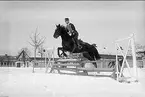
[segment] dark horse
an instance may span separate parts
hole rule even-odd
[[[89,43],[84,42],[81,40],[79,40],[79,42],[82,47],[81,49],[78,48],[75,43],[73,39],[73,35],[71,36],[69,35],[65,27],[64,26],[59,24],[60,25],[56,25],[56,27],[55,32],[53,36],[55,38],[59,38],[57,37],[61,36],[62,42],[62,48],[58,48],[58,56],[60,56],[59,54],[59,50],[62,50],[63,52],[67,51],[73,53],[79,53],[86,52],[88,53],[83,53],[83,56],[89,60],[94,61],[92,60],[97,60],[101,58],[97,50],[94,46],[89,44]],[[96,63],[95,65],[94,63],[95,67],[97,67]]]

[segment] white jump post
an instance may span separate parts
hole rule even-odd
[[[123,72],[123,70],[125,63],[124,65],[125,61],[129,72],[131,76],[132,77],[136,79],[137,80],[138,80],[137,69],[136,55],[135,46],[134,38],[134,34],[130,35],[132,36],[126,38],[115,41],[116,56],[116,66],[117,76],[117,80],[119,80],[119,77],[120,79]],[[129,64],[127,61],[127,59],[126,59],[129,48],[129,45],[131,45],[132,54],[133,62],[133,75],[132,75]],[[126,40],[129,39],[128,45],[125,55],[123,52],[120,47],[119,42],[122,41]],[[121,69],[119,75],[118,74],[118,50],[120,52],[123,57],[123,61]]]
[[[134,75],[134,77],[138,80],[137,65],[136,56],[135,43],[134,34],[132,34],[131,43],[132,47],[132,51],[133,61]]]

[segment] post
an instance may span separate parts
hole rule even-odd
[[[47,51],[47,58],[46,59],[48,58],[48,62],[46,66],[46,70],[45,73],[47,73],[49,65],[51,69],[54,61],[54,46],[53,49],[49,52],[49,56]],[[52,69],[51,70],[52,70]],[[50,72],[51,72],[51,71]]]
[[[55,48],[53,45],[52,58],[51,56],[52,60],[50,62],[50,68],[51,66],[51,69],[54,64],[54,60],[55,62],[54,58],[54,54]]]
[[[47,65],[46,60],[47,56],[46,51],[46,49],[44,53],[45,53],[45,69]]]
[[[145,58],[142,58],[143,64],[143,68],[145,68]]]
[[[51,65],[50,68],[54,63],[54,53],[55,47],[53,45],[52,56],[51,54],[52,58],[51,56],[52,60],[50,61],[53,61],[49,64]]]
[[[132,53],[133,59],[133,64],[134,76],[137,80],[138,79],[137,68],[136,55],[135,44],[134,39],[134,35],[133,33],[131,40]]]
[[[34,49],[34,59],[33,70],[32,72],[34,73],[34,68],[36,64],[36,46]]]
[[[116,69],[117,79],[117,82],[119,80],[118,76],[119,78],[118,66],[118,55],[117,44],[115,43],[116,55],[116,67],[115,65]]]

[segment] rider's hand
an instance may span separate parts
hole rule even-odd
[[[69,30],[68,34],[71,36],[72,34]]]

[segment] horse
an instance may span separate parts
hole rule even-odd
[[[67,51],[72,53],[83,53],[84,57],[91,61],[99,60],[101,58],[99,54],[97,49],[92,45],[86,42],[81,41],[83,40],[78,40],[79,44],[81,45],[81,49],[77,47],[74,41],[73,36],[74,35],[69,35],[66,28],[65,27],[65,26],[59,24],[57,25],[56,26],[56,27],[53,37],[56,39],[60,36],[62,40],[62,48],[58,48],[58,56],[60,56],[59,54],[59,50],[62,50],[64,55],[67,56],[64,52]],[[94,65],[97,69],[97,64],[95,63],[94,64]],[[88,52],[86,53],[85,53],[82,52]]]

